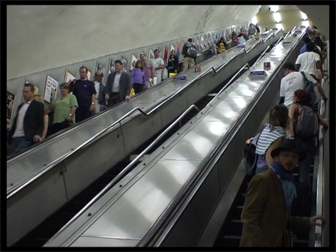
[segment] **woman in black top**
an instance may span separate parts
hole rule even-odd
[[[168,78],[170,73],[177,73],[178,65],[178,58],[177,58],[175,50],[171,50],[170,55],[168,61],[167,67],[168,73]]]

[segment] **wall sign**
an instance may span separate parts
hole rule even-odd
[[[56,97],[57,93],[58,84],[60,84],[55,79],[48,75],[47,74],[45,90],[44,95],[44,100],[49,103],[50,103],[50,99],[53,91],[54,89],[54,97]]]

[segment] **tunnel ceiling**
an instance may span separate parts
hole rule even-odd
[[[231,25],[250,21],[259,11],[261,5],[133,5],[34,5],[12,5],[7,7],[7,79],[9,79],[90,59],[157,43],[202,32],[216,29]]]
[[[164,5],[150,6],[130,5],[82,6],[78,5],[52,6],[41,5],[37,6],[8,6],[7,13],[7,80],[16,77],[98,57],[114,53],[157,43],[194,34],[200,32],[217,29],[230,25],[249,21],[259,11],[260,5]]]

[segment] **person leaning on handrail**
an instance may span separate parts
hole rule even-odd
[[[275,149],[271,153],[273,160],[268,170],[256,175],[252,178],[248,187],[242,212],[241,219],[243,226],[242,234],[239,247],[286,247],[290,246],[289,239],[289,231],[295,232],[301,230],[309,230],[311,226],[323,226],[326,222],[324,217],[320,215],[310,217],[298,217],[290,216],[290,210],[296,191],[293,171],[298,164],[304,157],[305,153],[301,151],[296,141],[291,139],[283,139]]]

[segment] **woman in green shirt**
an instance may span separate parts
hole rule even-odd
[[[61,97],[57,98],[54,102],[54,91],[51,97],[49,105],[49,110],[54,112],[53,119],[53,124],[48,131],[49,135],[53,134],[71,125],[75,124],[75,112],[78,106],[77,100],[75,95],[69,93],[69,89],[70,87],[68,83],[65,82],[60,85]]]

